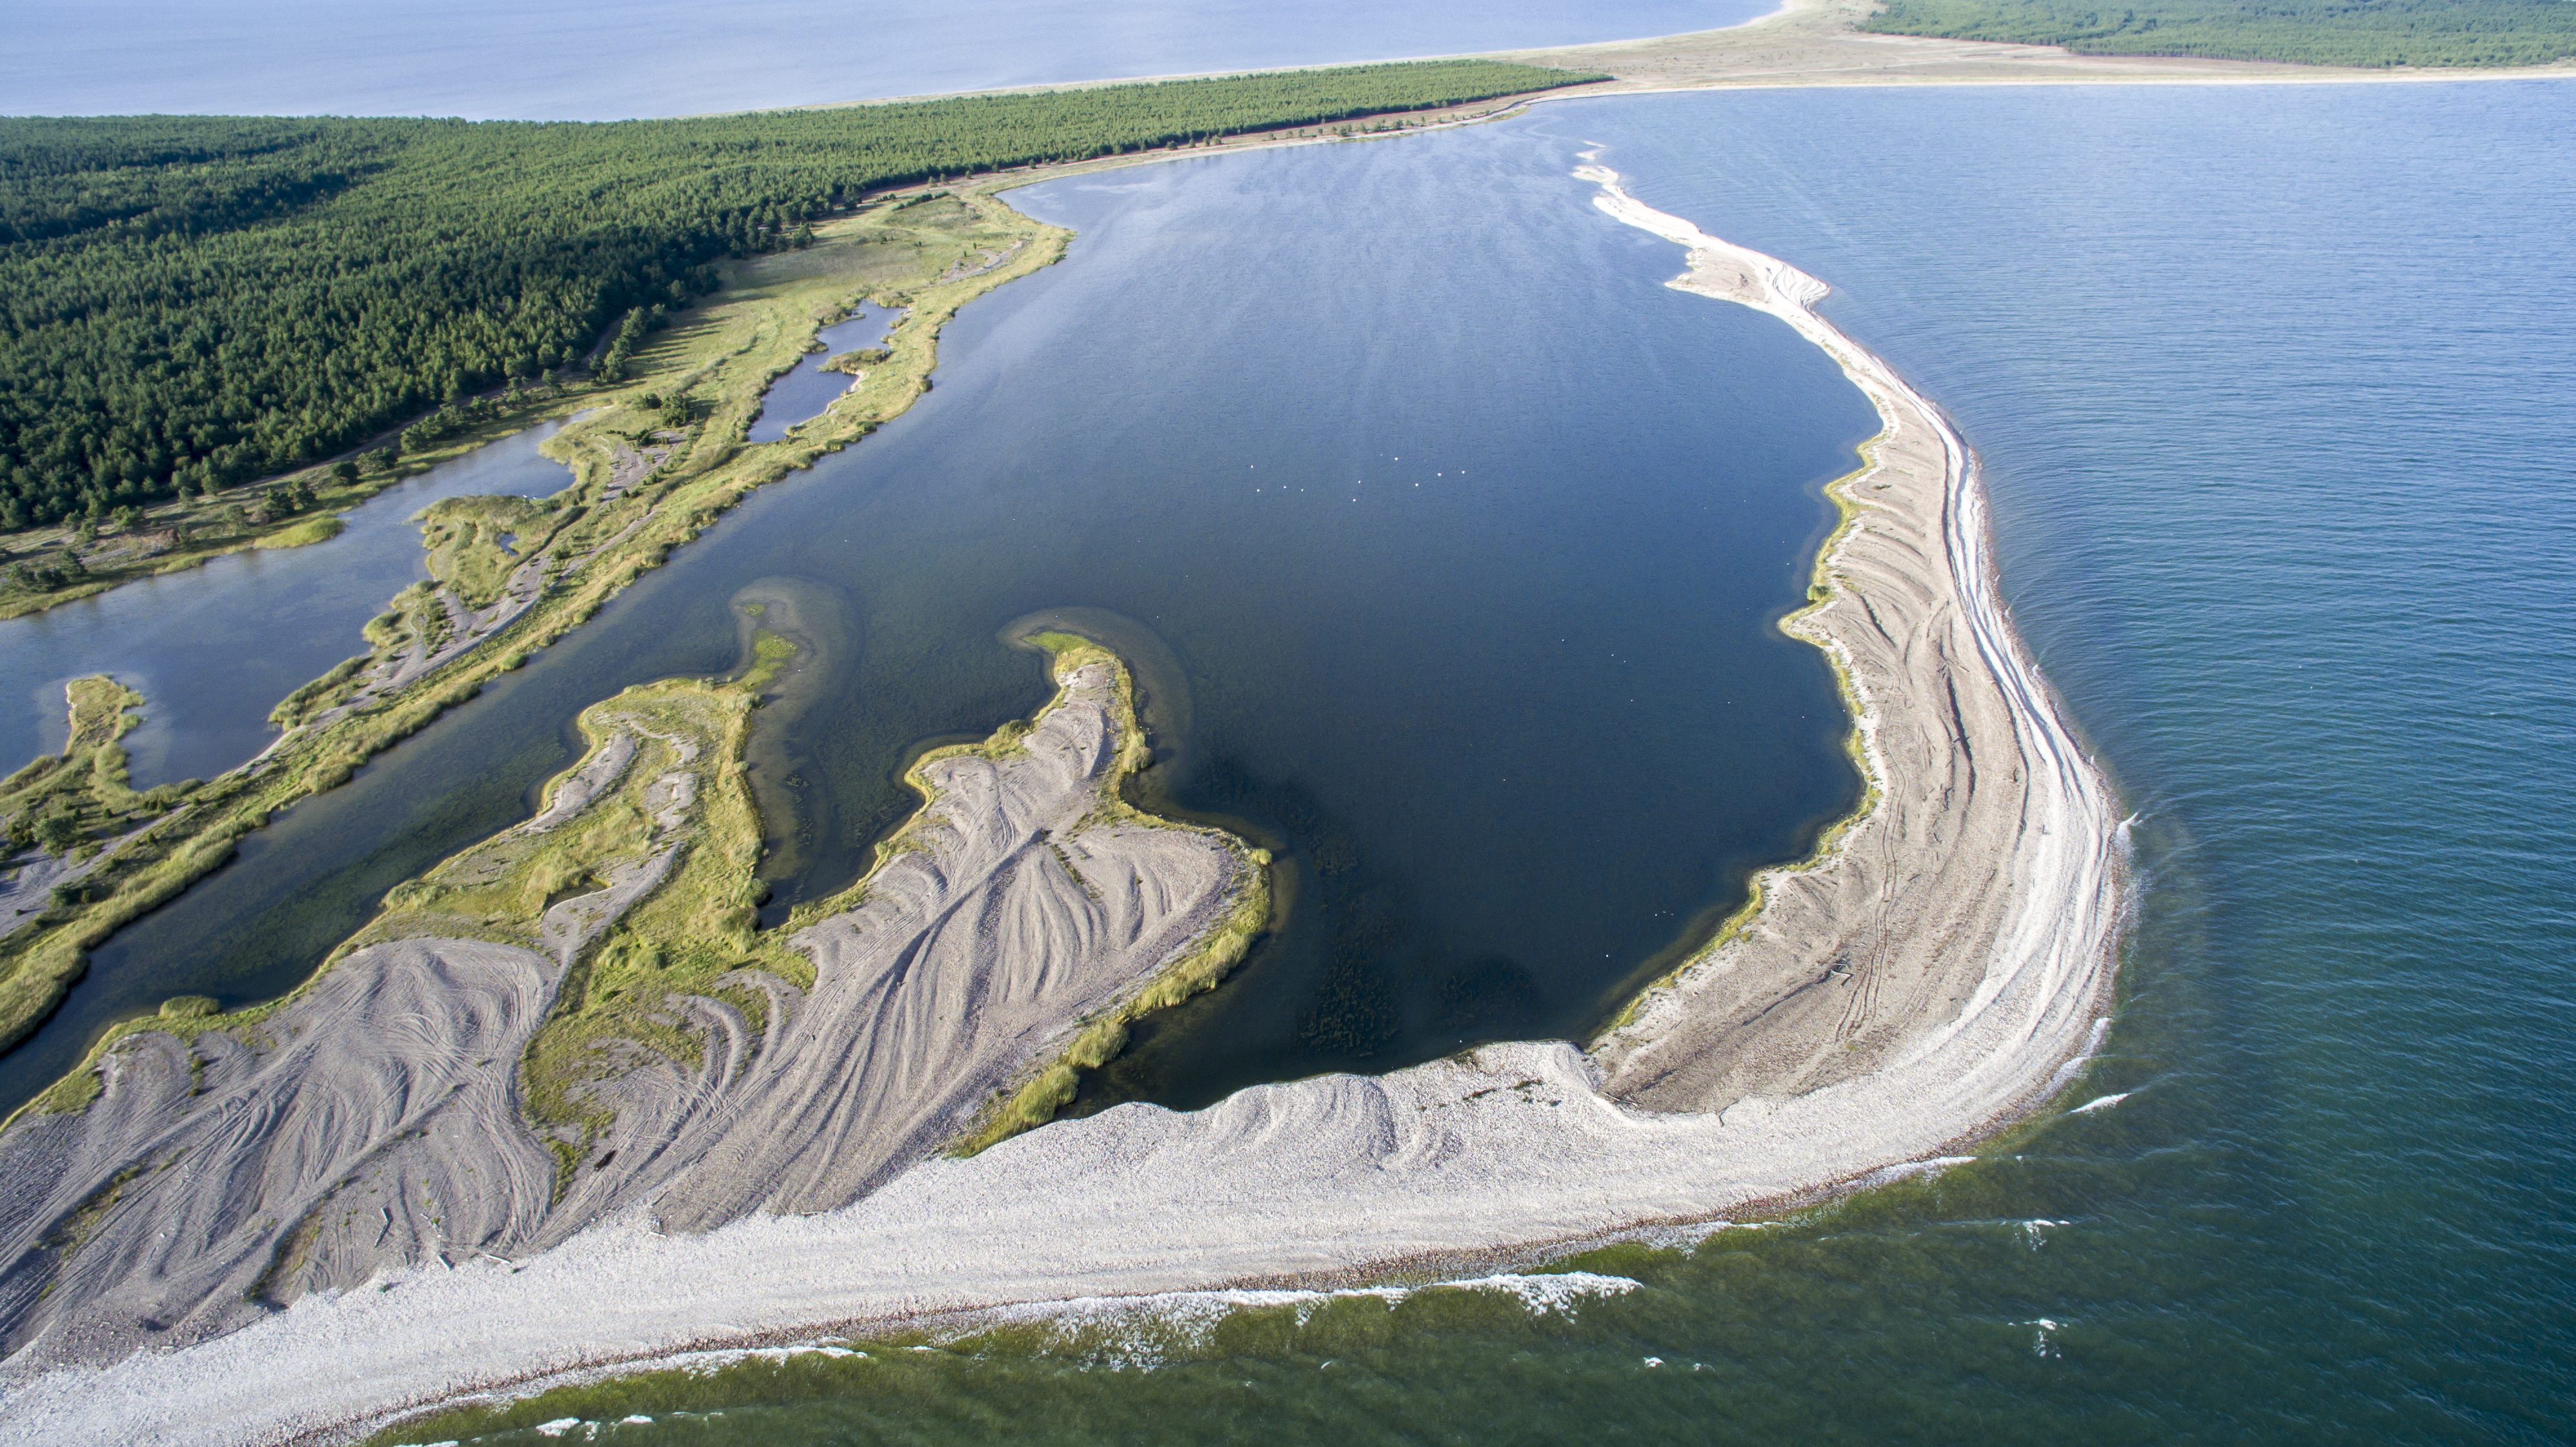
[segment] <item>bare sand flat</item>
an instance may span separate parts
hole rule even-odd
[[[388,1267],[357,1290],[310,1292],[288,1309],[193,1348],[16,1377],[0,1410],[0,1440],[269,1442],[381,1420],[402,1408],[614,1365],[934,1314],[1194,1292],[1246,1282],[1344,1281],[1403,1263],[1487,1260],[1657,1222],[1705,1221],[1927,1162],[2055,1090],[2099,1035],[2122,908],[2123,859],[2113,792],[2081,751],[1997,604],[1973,456],[1932,406],[1812,311],[1821,283],[1634,202],[1607,171],[1587,170],[1603,210],[1687,248],[1683,289],[1771,312],[1826,349],[1876,404],[1886,429],[1863,470],[1835,485],[1850,517],[1823,560],[1829,600],[1793,623],[1845,669],[1874,786],[1870,806],[1808,866],[1767,876],[1759,911],[1656,992],[1589,1056],[1564,1042],[1499,1046],[1379,1078],[1336,1076],[1248,1090],[1196,1114],[1132,1105],[1037,1130],[968,1160],[926,1159],[848,1205],[803,1216],[755,1213],[697,1235],[661,1233],[646,1199],[532,1257]],[[843,1169],[801,1134],[746,1145],[762,1159],[727,1175],[819,1180]],[[1040,972],[1069,937],[1041,920],[1014,941]],[[811,1100],[817,1077],[799,1071],[788,1097]],[[861,1024],[839,1008],[833,1032]]]

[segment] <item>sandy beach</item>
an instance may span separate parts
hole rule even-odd
[[[1030,1132],[970,1159],[928,1159],[853,1204],[802,1216],[759,1211],[698,1235],[665,1235],[650,1199],[532,1255],[385,1267],[354,1289],[310,1291],[286,1309],[195,1346],[37,1374],[23,1362],[0,1407],[0,1440],[267,1442],[348,1431],[467,1392],[519,1389],[555,1376],[939,1315],[1259,1284],[1312,1285],[1513,1259],[1647,1225],[1716,1221],[1939,1160],[2064,1085],[2100,1033],[2124,902],[2118,808],[2014,636],[1996,597],[1974,458],[1935,408],[1811,309],[1824,286],[1782,262],[1731,246],[1633,200],[1606,170],[1585,169],[1602,210],[1686,249],[1682,289],[1770,312],[1825,349],[1879,409],[1885,431],[1836,491],[1847,518],[1818,565],[1826,599],[1788,625],[1837,659],[1855,708],[1872,801],[1812,862],[1765,877],[1758,906],[1587,1054],[1567,1042],[1501,1045],[1379,1078],[1336,1076],[1252,1089],[1190,1115],[1137,1104]]]

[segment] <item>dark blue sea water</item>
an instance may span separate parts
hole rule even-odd
[[[1396,6],[1339,0],[1285,6],[1248,0],[1111,0],[1077,5],[1056,0],[881,0],[861,7],[827,0],[745,0],[717,7],[677,0],[632,0],[612,7],[572,0],[381,0],[277,0],[254,6],[210,0],[24,0],[10,7],[7,45],[0,45],[0,113],[89,115],[147,113],[435,115],[482,119],[598,120],[702,113],[1056,82],[1455,54],[1652,36],[1737,24],[1778,8],[1769,0],[1445,0]]]
[[[2142,905],[2107,1054],[2076,1094],[2125,1100],[2022,1130],[1975,1164],[1690,1250],[1615,1249],[1584,1261],[1643,1286],[1551,1317],[1467,1293],[1243,1313],[1147,1370],[1110,1370],[1115,1354],[1015,1335],[837,1364],[811,1359],[545,1398],[490,1425],[644,1412],[656,1422],[601,1429],[616,1442],[1137,1441],[2564,1442],[2576,1415],[2576,833],[2564,802],[2576,784],[2576,529],[2566,437],[2576,410],[2576,85],[2497,84],[1776,92],[1569,103],[1479,138],[1433,137],[1342,159],[1347,185],[1406,168],[1427,188],[1492,161],[1497,134],[1549,171],[1595,141],[1648,202],[1795,262],[1838,288],[1828,310],[1951,409],[1986,459],[2004,575],[2019,624],[2138,808]],[[1395,314],[1507,312],[1533,304],[1520,270],[1462,291],[1422,273]],[[1475,366],[1563,368],[1567,418],[1600,401],[1582,379],[1586,338],[1542,337]],[[1208,164],[1130,202],[1186,205],[1195,187],[1249,192],[1250,157]],[[1534,219],[1517,190],[1473,213],[1497,255],[1526,246]],[[1397,243],[1356,225],[1306,238],[1364,275]],[[1713,345],[1694,365],[1715,386],[1744,356]],[[1316,311],[1346,319],[1381,293],[1318,295]],[[1664,417],[1692,426],[1687,370]],[[1650,288],[1670,253],[1614,277]],[[1185,213],[1225,233],[1225,208]]]

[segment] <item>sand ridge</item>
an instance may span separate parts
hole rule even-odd
[[[470,1260],[384,1271],[375,1290],[311,1294],[291,1309],[194,1348],[21,1379],[0,1408],[0,1440],[259,1442],[377,1422],[403,1408],[615,1365],[940,1313],[1272,1283],[1345,1280],[1394,1263],[1515,1251],[1661,1221],[1702,1221],[1835,1185],[1941,1164],[1949,1147],[2061,1087],[2099,1037],[2123,905],[2123,857],[2112,791],[2076,743],[1996,600],[1973,458],[1935,408],[1812,311],[1821,283],[1643,206],[1596,167],[1602,209],[1689,248],[1692,270],[1675,284],[1777,314],[1836,357],[1888,426],[1864,470],[1837,486],[1855,514],[1824,560],[1832,600],[1793,625],[1833,653],[1851,679],[1875,800],[1807,869],[1772,875],[1749,926],[1682,972],[1588,1056],[1566,1042],[1501,1045],[1378,1078],[1336,1076],[1250,1089],[1195,1114],[1133,1104],[1022,1135],[969,1160],[928,1159],[842,1209],[802,1217],[755,1214],[703,1234],[666,1236],[636,1207],[521,1262]],[[357,1355],[364,1374],[307,1370]]]
[[[1245,882],[1242,856],[1211,832],[1091,817],[1121,741],[1110,704],[1117,685],[1111,665],[1092,662],[1066,677],[1064,696],[1006,758],[955,754],[923,768],[936,798],[914,844],[872,875],[862,902],[789,937],[816,965],[810,992],[763,972],[741,971],[741,982],[766,997],[766,1024],[758,1029],[734,1005],[706,996],[675,1000],[708,1042],[700,1061],[642,1060],[598,1088],[618,1122],[602,1143],[613,1163],[579,1176],[551,1240],[631,1204],[645,1201],[665,1228],[700,1232],[760,1208],[799,1214],[841,1207],[957,1136],[974,1110],[1065,1041],[1074,1023],[1110,1009],[1215,926]]]
[[[1833,485],[1847,518],[1817,566],[1828,595],[1785,626],[1831,653],[1854,705],[1873,801],[1816,860],[1757,878],[1759,910],[1644,1001],[1594,1049],[1611,1094],[1654,1110],[1728,1110],[1863,1077],[1921,1058],[1960,1031],[1995,1027],[1993,1008],[2025,970],[2038,986],[2016,1027],[2028,1041],[2062,1040],[2071,1020],[2097,1008],[2107,984],[2124,868],[2114,800],[2010,626],[2000,604],[1974,456],[1938,409],[1814,310],[1828,288],[1789,264],[1723,241],[1635,200],[1608,169],[1589,163],[1577,174],[1600,185],[1600,210],[1689,248],[1690,270],[1671,285],[1777,315],[1835,359],[1881,414],[1863,469]]]
[[[99,1096],[81,1109],[21,1116],[0,1141],[0,1311],[15,1375],[215,1341],[290,1304],[473,1258],[501,1267],[632,1207],[649,1228],[700,1231],[752,1213],[835,1209],[961,1134],[994,1094],[1045,1064],[1085,1020],[1132,997],[1223,922],[1255,880],[1249,854],[1217,832],[1135,818],[1106,799],[1130,729],[1119,667],[1095,650],[1060,665],[1058,696],[1032,726],[922,764],[930,802],[858,894],[786,940],[813,965],[806,988],[765,970],[736,969],[720,991],[669,998],[670,1022],[699,1045],[694,1055],[612,1038],[586,1088],[614,1123],[571,1162],[525,1119],[520,1068],[583,952],[700,851],[700,787],[730,696],[688,680],[629,692],[590,715],[594,749],[556,781],[542,811],[396,891],[395,914],[507,879],[545,836],[604,830],[630,809],[645,827],[584,875],[589,884],[518,924],[472,912],[426,916],[492,931],[498,938],[420,938],[376,928],[282,1004],[232,1017],[169,1019],[119,1038],[99,1057]],[[753,1021],[731,997],[757,992],[767,1009]]]
[[[1878,0],[1786,0],[1778,11],[1738,25],[1702,32],[1491,54],[1491,59],[1611,74],[1613,79],[1530,98],[1535,102],[1593,95],[1707,88],[2105,83],[2128,84],[2334,83],[2576,78],[2576,63],[2515,67],[2352,67],[2178,56],[2080,54],[2057,46],[1867,32],[1855,28],[1879,10]]]

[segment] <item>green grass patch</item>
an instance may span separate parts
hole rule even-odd
[[[486,607],[498,599],[511,572],[545,539],[555,514],[543,504],[518,496],[476,496],[446,498],[427,507],[420,517],[430,573],[471,607]]]
[[[346,528],[343,521],[337,514],[321,514],[260,537],[251,545],[260,549],[283,549],[307,546],[327,541],[339,535]]]

